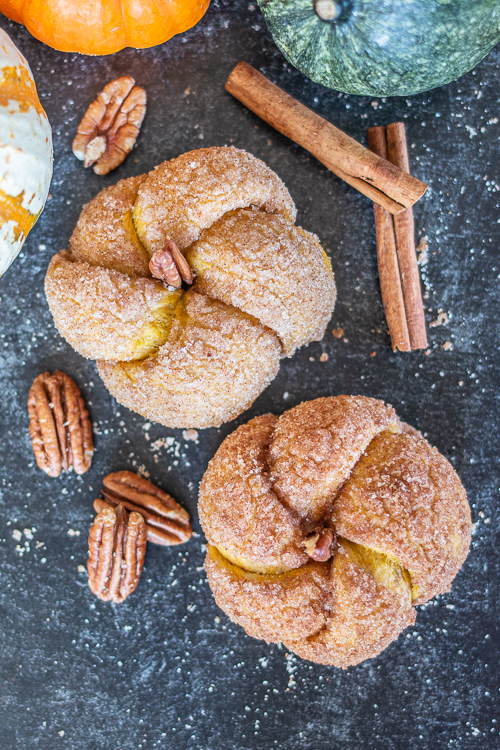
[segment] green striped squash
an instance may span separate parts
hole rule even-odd
[[[448,83],[469,71],[500,41],[500,0],[258,0],[268,27],[277,45],[289,62],[314,81],[346,93],[377,96],[402,96],[414,94]]]

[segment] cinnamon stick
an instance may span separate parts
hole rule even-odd
[[[413,209],[409,207],[394,217],[394,222],[398,260],[408,328],[412,350],[423,349],[427,348],[427,338],[424,312],[421,292],[420,277],[415,247]],[[409,162],[404,123],[399,122],[387,125],[386,132],[388,157],[391,162],[409,174]]]
[[[349,136],[286,93],[245,62],[241,61],[233,70],[226,82],[225,89],[273,127],[306,149],[335,174],[393,214],[397,214],[413,204],[425,193],[427,186],[387,160],[371,152]]]
[[[399,268],[393,219],[390,213],[380,205],[374,203],[374,211],[377,246],[377,256],[382,299],[386,318],[389,329],[393,351],[411,351],[411,344],[408,329]],[[387,151],[386,132],[384,127],[380,126],[368,129],[368,143],[370,150],[383,158],[387,158]]]

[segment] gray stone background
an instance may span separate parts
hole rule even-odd
[[[214,0],[204,19],[192,30],[157,48],[94,58],[56,52],[33,39],[23,28],[1,17],[0,24],[28,58],[53,129],[55,162],[51,198],[19,257],[0,283],[1,452],[0,473],[0,747],[81,750],[133,750],[176,747],[182,750],[308,749],[491,748],[499,747],[498,602],[499,539],[497,530],[500,471],[498,459],[498,356],[500,264],[498,48],[472,72],[448,86],[410,98],[381,99],[347,96],[312,83],[285,62],[266,30],[258,7],[241,0]],[[189,149],[230,143],[249,150],[276,170],[289,188],[299,210],[298,223],[319,235],[331,258],[338,286],[338,303],[324,339],[283,362],[278,377],[245,415],[220,429],[201,431],[196,442],[119,407],[103,387],[93,363],[77,355],[55,331],[42,289],[50,255],[66,246],[82,206],[104,186],[150,168]],[[451,592],[418,609],[416,625],[377,658],[346,671],[313,665],[249,637],[215,606],[203,571],[203,541],[196,515],[197,488],[208,461],[226,435],[249,417],[270,411],[278,413],[308,398],[341,393],[363,394],[387,400],[449,458],[467,488],[475,524],[471,553]],[[392,354],[381,305],[371,204],[300,148],[271,129],[224,91],[225,78],[241,57],[257,67],[280,86],[357,139],[366,142],[366,127],[402,119],[407,125],[412,172],[431,186],[415,209],[417,240],[427,237],[429,250],[420,257],[429,337],[428,353]],[[117,469],[141,469],[190,510],[198,535],[178,550],[149,546],[143,576],[136,592],[122,605],[104,604],[91,595],[85,573],[88,528],[93,517],[92,503],[104,475]],[[35,375],[61,368],[76,380],[88,402],[95,429],[96,456],[88,474],[50,479],[34,466],[25,401]],[[116,171],[101,179],[74,158],[70,144],[85,109],[105,83],[122,74],[132,75],[148,92],[148,111],[135,152]],[[332,328],[345,330],[341,339],[332,336]]]

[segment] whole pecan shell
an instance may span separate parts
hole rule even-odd
[[[169,495],[161,490],[148,480],[130,471],[125,470],[107,475],[103,481],[104,486],[101,492],[104,498],[95,500],[94,505],[95,510],[99,512],[106,508],[116,507],[120,504],[129,511],[139,512],[144,518],[146,525],[148,541],[165,546],[177,545],[188,541],[192,534],[192,530],[189,514]]]
[[[75,156],[84,162],[85,167],[93,166],[95,174],[104,175],[121,164],[135,144],[145,115],[147,98],[145,90],[135,84],[135,80],[129,76],[123,76],[108,83],[88,108],[79,126],[72,145]]]
[[[139,581],[144,562],[146,546],[146,527],[143,517],[138,513],[133,512],[129,515],[121,504],[116,509],[106,508],[99,512],[90,529],[89,538],[89,557],[87,566],[90,586],[93,593],[104,601],[122,602],[128,595],[134,591]]]
[[[63,471],[67,471],[72,467],[77,474],[84,474],[90,467],[94,451],[91,425],[88,413],[79,389],[73,380],[63,372],[57,371],[52,375],[48,372],[40,374],[33,382],[28,397],[29,431],[37,465],[51,477],[57,477]]]

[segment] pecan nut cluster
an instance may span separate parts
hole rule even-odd
[[[88,413],[79,389],[73,380],[63,372],[57,371],[52,375],[48,372],[40,374],[33,382],[28,396],[29,432],[37,465],[51,477],[58,477],[62,471],[67,471],[72,467],[77,474],[84,474],[90,467],[94,451],[91,425]]]
[[[102,497],[95,500],[94,505],[97,515],[90,529],[88,543],[89,549],[88,570],[89,584],[93,593],[104,601],[122,602],[137,587],[143,567],[147,541],[164,546],[181,544],[190,540],[192,529],[189,514],[170,496],[148,480],[130,471],[124,470],[107,475],[103,481]],[[48,372],[40,374],[32,384],[28,398],[29,430],[37,465],[50,476],[55,477],[72,467],[77,474],[84,474],[90,467],[94,450],[89,415],[78,387],[65,373],[57,371],[52,375]]]
[[[121,602],[136,588],[141,574],[147,541],[166,546],[184,543],[191,537],[192,529],[188,513],[168,495],[148,480],[130,471],[120,471],[106,476],[103,481],[102,498],[95,500],[94,507],[98,514],[90,530],[88,570],[90,588],[97,596],[105,601]]]
[[[107,84],[87,110],[78,128],[72,146],[74,155],[84,162],[84,167],[93,166],[94,172],[99,175],[105,175],[121,164],[134,147],[145,115],[147,98],[145,90],[135,84],[135,80],[129,76],[123,76]]]

